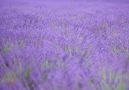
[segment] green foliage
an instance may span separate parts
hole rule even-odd
[[[106,71],[106,69],[103,69],[102,73],[101,74],[101,84],[102,90],[126,90],[126,83],[124,81],[127,79],[125,77],[129,75],[126,74],[121,73],[123,72],[118,71],[116,72],[111,69],[108,70],[110,71]]]
[[[4,53],[6,53],[10,50],[9,49],[6,45],[3,50],[4,50]]]
[[[50,62],[47,60],[45,60],[41,65],[41,69],[48,68],[50,68]]]
[[[8,82],[9,84],[13,83],[16,79],[17,78],[15,73],[12,71],[10,71],[6,73],[3,78],[3,82]]]
[[[25,73],[25,77],[28,78],[30,77],[30,69],[27,69]]]
[[[121,82],[120,82],[117,87],[117,90],[125,90],[125,83]]]
[[[115,47],[113,47],[113,51],[115,55],[118,55],[119,52],[117,48]]]
[[[47,72],[42,75],[43,80],[47,80],[48,73]]]
[[[21,47],[19,48],[23,48],[25,45],[23,40],[20,40],[19,46]]]

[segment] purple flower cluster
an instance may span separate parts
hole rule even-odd
[[[128,12],[129,5],[127,4],[98,3],[83,3],[79,2],[61,3],[48,2],[44,3],[40,1],[34,2],[19,2],[4,4],[0,7],[0,90],[129,90],[129,40],[129,10]]]

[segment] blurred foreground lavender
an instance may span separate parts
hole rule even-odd
[[[39,1],[35,2],[26,2],[5,4],[1,4],[0,11],[0,90],[129,90],[129,9],[129,5],[127,4],[98,3],[45,3]]]

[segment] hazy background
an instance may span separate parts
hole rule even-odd
[[[88,2],[114,2],[118,3],[121,2],[125,3],[129,2],[129,0],[0,0],[0,2],[13,1],[55,1],[53,2],[58,1],[64,2],[66,1],[79,2],[83,2],[81,1]]]

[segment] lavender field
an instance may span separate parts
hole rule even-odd
[[[129,90],[129,4],[127,0],[116,1],[112,2],[106,0],[104,1],[79,1],[75,0],[71,1],[59,1],[27,0],[21,1],[1,0],[0,5],[0,90]]]

